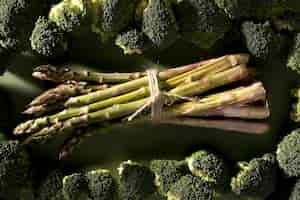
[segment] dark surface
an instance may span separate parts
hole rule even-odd
[[[175,158],[182,159],[194,151],[207,147],[215,149],[231,161],[244,160],[275,150],[276,144],[281,137],[289,132],[294,126],[289,119],[290,97],[290,89],[296,86],[300,80],[300,76],[286,68],[284,58],[281,63],[274,57],[274,61],[263,66],[257,66],[258,79],[262,81],[267,89],[271,115],[267,122],[272,126],[268,133],[261,135],[242,134],[235,132],[228,132],[211,129],[183,127],[171,125],[156,126],[149,124],[142,124],[120,129],[115,129],[107,133],[101,133],[88,139],[77,148],[69,160],[62,163],[67,166],[71,165],[73,169],[98,165],[105,166],[115,166],[114,163],[123,160],[142,160],[156,158]],[[235,42],[235,38],[217,46],[218,52],[204,53],[192,45],[184,42],[179,41],[171,47],[163,52],[148,53],[142,56],[123,56],[121,50],[115,47],[101,45],[96,38],[89,36],[82,39],[83,43],[72,43],[72,54],[63,60],[71,60],[76,63],[82,63],[100,71],[105,70],[116,72],[140,70],[154,66],[176,66],[193,63],[205,58],[234,52],[238,53],[245,52],[243,46]],[[0,87],[8,91],[13,110],[13,121],[11,128],[19,122],[26,120],[20,113],[33,97],[39,94],[43,88],[50,87],[51,84],[31,79],[32,67],[49,62],[40,60],[30,53],[24,53],[12,59],[9,70],[0,79]],[[46,144],[32,147],[32,151],[36,161],[45,160],[45,161],[56,160],[58,148],[62,141],[62,137]],[[234,43],[236,48],[231,48]],[[61,64],[62,60],[57,62]]]

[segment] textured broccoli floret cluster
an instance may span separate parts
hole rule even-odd
[[[155,184],[158,188],[159,192],[163,195],[166,195],[169,190],[173,184],[179,180],[180,178],[186,174],[186,167],[182,162],[173,160],[152,160],[150,164],[150,169],[154,172],[155,176]]]
[[[4,141],[0,143],[0,198],[7,199],[9,195],[19,195],[18,192],[21,192],[22,188],[24,187],[31,177],[31,165],[27,151],[24,148],[18,141]]]
[[[269,22],[267,22],[263,24],[259,23],[257,24],[253,22],[247,21],[241,25],[241,32],[242,32],[245,44],[249,51],[254,57],[258,62],[265,62],[269,60],[278,54],[282,48],[284,40],[281,38],[279,34],[277,34],[273,31]]]
[[[135,54],[142,54],[145,49],[147,48],[146,45],[146,39],[143,33],[140,31],[136,29],[131,29],[133,30],[126,31],[122,33],[119,34],[116,39],[115,44],[121,48],[122,49],[123,49],[124,54],[130,54],[128,55]]]
[[[41,1],[37,0],[1,0],[0,3],[0,43],[3,48],[13,50],[19,50],[23,49],[28,46],[28,41],[35,22],[38,17],[41,13]]]
[[[275,191],[275,189],[277,178],[277,165],[275,155],[271,154],[266,154],[260,158],[255,158],[247,162],[238,162],[239,171],[237,175],[231,179],[231,185],[232,191],[238,195],[253,197],[265,198]]]
[[[66,176],[63,179],[63,195],[65,200],[77,200],[88,199],[89,194],[88,183],[88,182],[85,175],[81,173],[74,173],[74,174]]]
[[[160,49],[164,49],[168,47],[172,44],[177,40],[179,36],[178,31],[178,27],[175,16],[171,7],[170,3],[166,0],[149,0],[148,3],[143,12],[142,23],[142,30],[148,37],[153,44],[155,46]]]
[[[47,57],[58,57],[62,55],[63,55],[67,48],[67,41],[66,41],[64,32],[59,29],[56,25],[55,23],[49,21],[44,17],[40,17],[36,22],[32,34],[30,38],[31,44],[32,49],[38,53],[40,55]]]
[[[287,176],[293,177],[300,176],[300,154],[299,150],[300,146],[300,129],[296,129],[289,134],[285,136],[279,144],[278,143],[277,149],[276,156],[277,154],[277,159],[279,166],[284,172]]]
[[[143,200],[148,197],[148,196],[154,192],[154,175],[149,168],[143,165],[129,161],[121,163],[121,164],[119,168],[120,182],[119,193],[119,198],[123,200],[132,200],[130,199],[139,200]]]
[[[214,2],[210,0],[180,0],[176,7],[176,15],[180,29],[180,31],[184,39],[195,44],[201,48],[211,48],[216,42],[218,40],[224,37],[224,34],[229,30],[231,26],[229,20],[225,14],[222,10],[218,8]]]
[[[38,189],[37,190],[37,199],[42,200],[50,200],[48,199],[55,200],[61,200],[63,199],[62,186],[62,180],[64,176],[61,170],[57,169],[52,171],[51,171],[46,177],[39,185]]]
[[[172,185],[168,193],[167,192],[168,200],[212,200],[214,196],[214,191],[212,185],[208,182],[198,177],[197,177],[190,175],[186,175],[182,177],[176,182],[176,183]]]
[[[300,199],[300,180],[298,180],[294,185],[292,189],[291,193],[288,200],[296,200]]]
[[[212,184],[224,187],[229,181],[230,176],[229,175],[229,170],[227,165],[223,159],[217,155],[213,153],[209,152],[205,150],[201,150],[194,153],[189,157],[186,160],[188,164],[189,169],[193,175],[199,177],[208,182],[212,183]]]
[[[86,173],[86,175],[88,182],[88,186],[90,195],[89,195],[92,200],[109,200],[113,199],[114,194],[115,190],[115,182],[109,170],[97,169],[97,170],[93,170]]]
[[[49,20],[55,23],[59,28],[65,32],[75,32],[85,25],[86,23],[87,25],[87,8],[88,10],[87,5],[85,1],[83,0],[64,0],[51,8],[49,15]]]
[[[297,34],[294,39],[294,42],[292,47],[289,53],[287,65],[289,68],[300,73],[300,34]]]

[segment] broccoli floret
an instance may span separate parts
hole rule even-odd
[[[28,41],[35,22],[41,12],[42,8],[40,0],[1,0],[0,3],[0,43],[2,47],[6,49],[17,50],[21,50],[28,46],[29,46]]]
[[[37,190],[37,195],[39,200],[59,200],[63,199],[62,186],[63,174],[60,169],[59,171],[58,169],[50,172],[46,177],[39,185],[38,189]]]
[[[132,161],[126,161],[128,162],[123,162],[118,169],[120,177],[120,182],[119,195],[120,199],[125,200],[143,200],[152,193],[154,192],[154,175],[149,168],[140,164],[131,162]]]
[[[279,36],[281,35],[275,33],[272,29],[269,23],[270,22],[267,22],[263,24],[258,23],[258,24],[248,21],[245,21],[241,26],[241,31],[243,35],[246,46],[250,52],[258,62],[264,62],[269,60],[273,58],[279,53],[282,48],[283,43],[283,39]]]
[[[281,169],[283,169],[284,173],[289,176],[292,177],[300,176],[300,154],[299,150],[300,144],[300,129],[296,129],[289,134],[285,136],[279,144],[278,143],[276,155],[277,155],[277,160]]]
[[[132,30],[127,31],[119,34],[116,39],[115,44],[121,48],[122,50],[123,48],[123,53],[126,54],[132,55],[133,54],[142,54],[143,52],[147,47],[146,42],[146,38],[145,38],[143,33],[140,31],[136,29],[132,29]]]
[[[238,162],[239,171],[236,176],[232,178],[231,182],[231,186],[232,190],[235,194],[245,196],[257,198],[265,198],[274,192],[277,178],[277,165],[275,155],[271,154],[266,154],[260,158],[255,158],[247,162]]]
[[[166,195],[170,188],[172,184],[173,184],[186,174],[186,167],[182,162],[173,160],[154,160],[150,162],[150,169],[154,172],[155,176],[155,184],[158,188],[160,194],[165,195]]]
[[[143,11],[142,24],[142,30],[145,34],[150,40],[153,44],[153,45],[159,49],[165,49],[171,45],[177,40],[179,35],[178,31],[178,27],[174,13],[169,2],[165,0],[149,0],[147,5]]]
[[[97,170],[93,170],[86,173],[86,175],[88,182],[89,191],[91,199],[98,200],[109,200],[113,199],[113,197],[115,190],[115,183],[111,174],[108,170],[99,169]]]
[[[275,26],[277,30],[286,30],[294,32],[300,32],[300,15],[298,14],[287,14],[282,16],[273,18],[273,23]]]
[[[300,198],[300,179],[298,180],[297,180],[293,187],[289,197],[289,200],[299,200]]]
[[[30,38],[31,44],[32,49],[40,55],[47,57],[53,58],[58,57],[64,54],[67,48],[67,42],[65,38],[65,34],[57,27],[55,23],[49,21],[44,17],[40,17],[35,24],[35,27]]]
[[[258,0],[250,0],[252,1],[246,0],[215,0],[216,4],[222,9],[225,11],[228,16],[232,19],[251,18],[251,17],[262,18],[270,17],[283,14],[287,11],[295,11],[299,12],[300,11],[300,7],[298,2],[295,2],[298,0],[280,0],[282,1],[274,0],[266,0],[262,1]]]
[[[88,199],[89,193],[88,181],[86,177],[86,176],[81,173],[75,173],[68,176],[65,176],[63,179],[63,195],[65,199],[66,200],[77,200]]]
[[[228,183],[229,179],[229,172],[228,167],[224,160],[222,158],[215,154],[204,150],[201,150],[194,153],[189,157],[186,160],[188,164],[189,169],[194,176],[200,177],[208,182],[212,183],[212,184],[224,187]]]
[[[9,199],[9,196],[14,195],[12,196],[19,195],[16,193],[21,192],[23,187],[27,186],[26,182],[27,183],[31,177],[31,165],[28,154],[26,150],[18,141],[4,141],[0,143],[0,198]]]
[[[179,181],[178,181],[173,185],[171,187],[167,195],[168,196],[168,200],[212,200],[214,196],[214,191],[212,185],[208,182],[198,177],[197,177],[190,175],[186,175],[182,177],[181,177]]]
[[[300,33],[299,33],[295,36],[294,41],[294,43],[289,53],[287,64],[287,67],[299,73],[300,73]]]
[[[207,49],[211,48],[216,42],[218,40],[224,37],[225,33],[229,30],[231,26],[228,18],[222,10],[218,8],[214,2],[210,0],[180,0],[176,8],[176,15],[180,29],[182,35],[185,40],[193,43],[199,47]]]
[[[49,13],[49,20],[55,23],[59,28],[65,32],[74,32],[79,30],[86,25],[89,21],[87,20],[88,14],[88,8],[87,4],[85,0],[64,0],[59,3],[52,7],[52,8]]]

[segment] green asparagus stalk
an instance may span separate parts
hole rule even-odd
[[[127,94],[112,98],[92,104],[78,108],[71,108],[59,113],[56,115],[48,116],[41,118],[30,120],[22,124],[15,128],[14,133],[16,135],[24,134],[25,133],[29,134],[37,132],[45,127],[58,122],[62,120],[66,120],[71,117],[70,122],[84,123],[83,119],[87,119],[94,118],[99,117],[99,113],[101,115],[106,114],[111,112],[111,108],[101,109],[107,107],[114,105],[115,106],[125,106],[122,103],[128,102],[134,99],[139,99],[149,95],[149,91],[147,87],[143,88],[132,92]],[[213,88],[228,84],[236,81],[241,80],[247,76],[247,68],[244,66],[238,66],[223,72],[218,73],[215,75],[211,75],[204,79],[199,81],[189,83],[184,86],[184,90],[180,85],[178,90],[174,89],[169,92],[169,95],[177,97],[178,96],[189,96],[198,95],[203,93]],[[144,104],[150,100],[149,97],[139,100]],[[136,103],[134,109],[135,110],[142,106],[140,103]],[[180,99],[175,98],[174,102],[175,101]],[[116,109],[112,109],[113,111]],[[123,115],[119,116],[122,117]]]
[[[77,82],[71,81],[73,82],[65,83],[61,84],[56,87],[52,89],[50,89],[44,92],[33,100],[27,107],[27,108],[23,113],[25,114],[37,116],[42,116],[43,114],[51,112],[58,109],[64,108],[64,102],[70,97],[89,93],[89,92],[101,90],[102,90],[109,87],[105,84],[103,85],[88,85],[87,83],[83,82]]]
[[[149,84],[147,76],[142,78],[131,81],[121,84],[112,87],[102,91],[94,92],[89,94],[71,98],[66,102],[66,106],[69,107],[80,106],[85,105],[116,96],[135,90],[141,87],[146,86]],[[207,68],[210,68],[210,70],[217,70],[220,66],[224,65],[223,61],[229,59],[225,56],[220,58],[219,57],[217,64],[215,61],[216,59],[196,64],[172,69],[161,72],[158,73],[158,79],[161,81],[166,81],[166,85],[170,87],[175,87],[183,81],[176,82],[171,81],[174,77],[177,81],[177,76],[182,80],[186,80],[192,75],[200,70]],[[241,62],[246,60],[242,59],[238,60],[237,58],[235,62],[232,63],[234,64]],[[238,57],[242,57],[238,54],[236,55],[231,55],[232,59]],[[211,71],[206,71],[207,73]],[[200,75],[196,77],[201,77]],[[227,65],[226,61],[225,65]],[[193,71],[193,73],[190,72]]]
[[[232,90],[227,93],[220,93],[220,95],[214,95],[199,101],[183,103],[166,108],[164,112],[164,117],[168,118],[171,117],[187,116],[192,113],[196,112],[198,113],[203,112],[214,109],[235,104],[239,104],[243,102],[248,102],[252,99],[256,100],[257,98],[265,95],[265,90],[263,87],[262,83],[258,82],[246,87],[242,87],[238,90]],[[140,100],[124,104],[117,104],[111,107],[95,112],[84,115],[77,117],[72,118],[63,122],[59,122],[54,124],[53,126],[47,127],[38,132],[33,134],[27,138],[25,142],[28,143],[34,142],[36,138],[43,138],[44,135],[47,139],[51,137],[51,135],[56,135],[60,132],[71,131],[81,127],[86,127],[86,126],[105,121],[109,121],[114,119],[118,119],[131,114],[148,102],[148,97]]]
[[[49,65],[43,65],[35,68],[33,73],[32,76],[38,79],[42,80],[46,80],[58,83],[65,82],[70,80],[79,81],[93,82],[102,84],[103,83],[119,83],[126,82],[128,81],[137,79],[146,75],[145,74],[144,72],[124,73],[102,73],[84,70],[77,71],[73,71],[68,68],[57,68],[53,66]]]

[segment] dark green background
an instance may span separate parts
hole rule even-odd
[[[272,130],[263,135],[242,134],[235,132],[228,132],[217,130],[166,125],[156,126],[149,124],[142,124],[120,129],[115,129],[107,133],[101,133],[88,139],[78,147],[69,160],[59,163],[59,165],[72,166],[72,169],[87,168],[98,165],[102,167],[113,166],[121,160],[145,160],[155,158],[173,158],[182,159],[193,151],[203,148],[213,148],[220,152],[229,160],[234,161],[248,159],[275,150],[277,141],[295,126],[289,121],[290,97],[290,89],[296,86],[300,76],[286,68],[284,59],[274,58],[267,64],[257,66],[257,79],[262,80],[268,92],[268,98],[272,115],[268,120]],[[206,58],[223,55],[225,53],[232,53],[247,52],[243,46],[241,41],[233,37],[219,44],[214,51],[209,52],[198,49],[192,45],[180,40],[170,48],[164,51],[146,54],[142,56],[123,56],[121,51],[117,48],[112,46],[104,46],[96,42],[96,38],[89,36],[81,38],[80,44],[75,39],[71,47],[71,54],[57,62],[61,64],[67,60],[73,63],[81,63],[80,67],[88,66],[100,71],[110,71],[115,72],[141,70],[154,66],[159,67],[176,66],[193,63]],[[11,100],[2,106],[11,108],[12,118],[10,122],[10,128],[14,127],[17,123],[26,119],[19,113],[24,110],[24,106],[44,89],[52,86],[51,84],[36,80],[31,78],[32,67],[42,64],[48,63],[48,61],[38,58],[30,52],[26,52],[11,58],[9,70],[0,79],[0,87],[7,91],[7,97]],[[56,160],[58,147],[63,140],[63,136],[44,145],[33,146],[32,150],[35,160],[51,161]],[[286,55],[287,51],[282,54]]]

